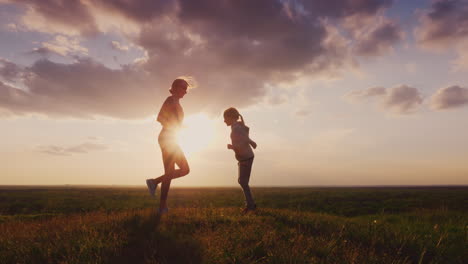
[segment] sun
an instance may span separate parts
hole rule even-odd
[[[187,155],[193,154],[198,152],[204,149],[211,143],[214,138],[215,126],[214,121],[210,119],[203,112],[198,114],[191,115],[185,118],[183,127],[180,130],[178,134],[178,141],[181,147]]]

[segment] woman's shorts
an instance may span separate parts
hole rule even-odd
[[[174,161],[178,159],[179,158],[185,157],[183,152],[177,142],[176,135],[171,133],[160,133],[158,138],[158,142],[161,149],[163,160],[169,160],[169,159]]]

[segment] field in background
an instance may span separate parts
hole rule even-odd
[[[170,214],[161,218],[154,214],[158,200],[151,199],[144,188],[14,187],[2,187],[0,191],[0,259],[2,263],[468,263],[468,187],[398,188],[252,188],[260,210],[255,213],[244,216],[240,214],[242,195],[240,188],[173,188],[170,194]]]

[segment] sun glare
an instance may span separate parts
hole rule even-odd
[[[214,121],[210,119],[204,114],[200,113],[200,114],[191,115],[185,118],[183,128],[179,131],[178,136],[178,141],[181,147],[187,155],[199,152],[208,146],[210,142],[214,139],[215,126]]]

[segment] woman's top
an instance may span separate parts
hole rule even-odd
[[[176,130],[180,128],[182,124],[184,118],[184,114],[182,106],[180,104],[178,99],[170,95],[165,101],[162,106],[157,117],[157,121],[161,123],[163,130]]]
[[[161,123],[162,129],[160,133],[159,138],[160,143],[164,141],[175,141],[176,137],[176,132],[181,126],[184,118],[184,114],[182,106],[180,104],[178,99],[170,95],[164,102],[158,114],[157,121]]]
[[[236,122],[231,125],[231,135],[230,135],[234,152],[235,152],[235,156],[238,161],[246,160],[254,157],[254,154],[250,144],[252,142],[249,136],[249,128],[240,122]]]

